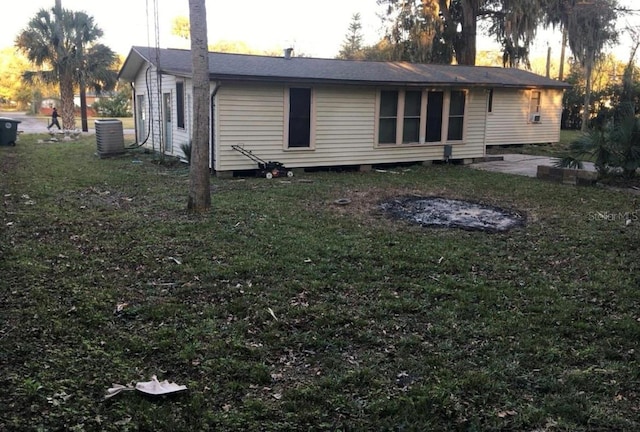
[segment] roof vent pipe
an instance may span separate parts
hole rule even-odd
[[[289,48],[284,49],[284,58],[287,59],[287,60],[292,58],[293,48],[289,47]]]

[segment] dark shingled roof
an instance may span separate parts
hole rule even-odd
[[[544,88],[567,88],[568,84],[519,69],[475,66],[420,64],[401,62],[377,62],[295,57],[291,58],[209,52],[210,79],[217,80],[306,83],[348,84],[353,85],[454,86],[506,87],[517,88],[529,87]],[[133,81],[138,71],[146,62],[156,65],[158,56],[161,71],[167,74],[187,77],[191,76],[191,54],[189,50],[169,49],[160,49],[157,57],[155,48],[143,47],[133,47],[118,76],[126,81]]]

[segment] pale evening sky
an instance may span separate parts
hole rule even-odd
[[[374,44],[382,34],[380,18],[376,15],[382,11],[375,0],[324,0],[320,2],[310,2],[302,0],[252,0],[234,1],[206,0],[209,44],[221,40],[244,41],[249,47],[259,50],[279,51],[288,46],[293,46],[297,52],[308,56],[333,58],[337,54],[344,39],[353,14],[360,12],[365,44]],[[155,46],[154,3],[158,5],[159,41],[161,47],[173,47],[188,48],[188,44],[171,34],[172,19],[177,16],[188,16],[188,0],[62,0],[63,8],[86,11],[105,32],[101,41],[120,54],[126,55],[132,45]],[[0,27],[0,48],[12,46],[15,37],[40,8],[53,8],[54,0],[24,0],[11,3]],[[554,53],[559,52],[560,38],[557,33],[546,32],[539,35],[533,49],[537,56],[546,53],[548,43]],[[615,51],[621,60],[627,60],[630,42],[628,35],[621,35],[621,47]],[[640,27],[640,18],[636,15],[623,20],[618,27],[622,28],[629,24]],[[496,48],[495,44],[485,38],[480,38],[478,45],[479,50]],[[638,0],[621,0],[620,5],[638,9]]]

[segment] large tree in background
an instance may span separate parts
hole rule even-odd
[[[96,25],[92,17],[83,12],[76,12],[61,8],[58,0],[55,7],[49,10],[43,8],[29,21],[26,28],[20,32],[15,41],[16,46],[25,54],[28,60],[40,69],[36,71],[24,72],[23,79],[27,82],[40,81],[44,83],[55,83],[59,85],[61,104],[60,108],[64,129],[75,129],[74,98],[74,90],[82,80],[97,91],[112,89],[116,82],[116,71],[111,68],[117,57],[111,49],[97,42],[103,33]]]
[[[543,10],[544,0],[517,1],[513,0],[378,0],[379,4],[387,5],[387,15],[391,22],[387,37],[391,43],[397,44],[405,38],[429,53],[421,56],[431,62],[449,64],[455,56],[456,63],[463,65],[474,65],[476,60],[478,23],[482,19],[489,23],[488,32],[492,35],[503,45],[505,53],[505,63],[512,65],[528,60],[528,46],[534,35],[536,29],[544,16]]]
[[[415,2],[410,1],[396,3],[396,14],[387,31],[387,39],[391,43],[393,55],[395,59],[421,63],[450,63],[452,51],[449,45],[443,43],[443,33],[446,29],[439,14],[438,6],[433,2]]]
[[[205,0],[189,0],[192,67],[194,128],[190,162],[190,172],[189,176],[190,182],[187,209],[193,213],[202,213],[208,211],[211,206],[209,159],[209,137],[210,85],[208,61],[208,45]]]
[[[619,9],[617,0],[546,0],[547,22],[551,25],[559,26],[566,31],[568,43],[572,53],[584,70],[585,86],[585,91],[581,130],[586,131],[588,127],[588,120],[590,116],[591,86],[592,73],[597,61],[603,57],[603,50],[606,45],[613,43],[617,40],[617,33],[615,25]]]

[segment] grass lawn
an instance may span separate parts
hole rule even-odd
[[[563,155],[569,147],[570,143],[579,137],[582,132],[578,130],[561,130],[560,135],[560,139],[558,143],[548,144],[544,143],[540,144],[532,144],[512,146],[493,146],[488,149],[488,154],[495,154],[512,153],[556,157]]]
[[[188,172],[183,164],[159,164],[154,156],[139,151],[108,159],[95,158],[95,141],[37,145],[35,135],[23,135],[17,147],[0,147],[0,185],[2,204],[0,231],[0,431],[499,431],[640,431],[640,197],[601,188],[581,188],[448,165],[401,168],[389,172],[304,174],[285,181],[254,178],[212,181],[213,211],[203,218],[186,215]],[[381,199],[412,194],[468,199],[525,213],[527,226],[505,234],[425,228],[387,218],[376,206]],[[146,381],[153,375],[189,386],[186,393],[154,399],[131,391],[103,400],[110,384]],[[350,205],[333,205],[340,198],[351,198]]]

